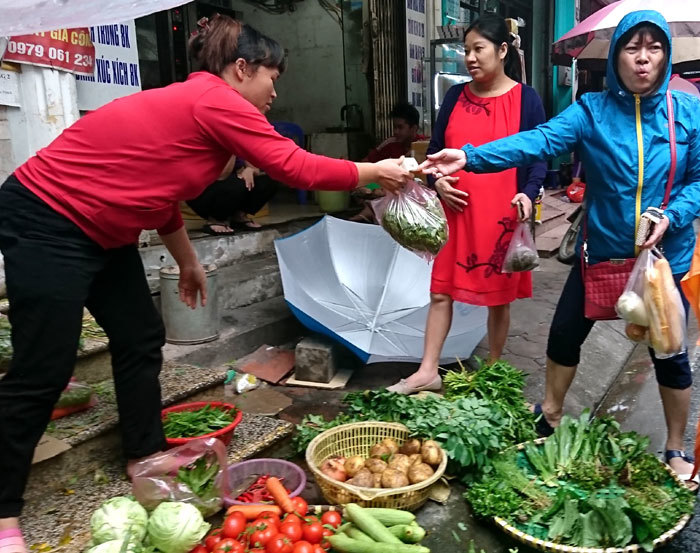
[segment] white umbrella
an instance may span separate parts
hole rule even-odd
[[[285,299],[297,318],[309,329],[329,336],[344,344],[365,362],[399,361],[415,361],[421,359],[429,301],[431,265],[399,245],[379,226],[350,222],[326,216],[315,225],[293,236],[277,240],[275,244],[282,277]],[[443,349],[443,362],[468,358],[486,333],[487,308],[455,303],[452,328]]]
[[[84,27],[126,21],[184,4],[188,0],[0,0],[0,36],[12,36],[65,28]]]
[[[608,54],[611,37],[622,18],[630,12],[641,10],[655,10],[662,14],[669,24],[672,37],[672,62],[678,70],[687,70],[695,67],[700,59],[700,0],[619,0],[600,9],[578,24],[555,42],[552,48],[552,60],[559,65],[569,65],[575,57],[580,68],[604,69]]]

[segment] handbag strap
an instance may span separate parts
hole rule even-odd
[[[667,184],[663,201],[660,207],[665,210],[669,202],[671,191],[675,177],[677,160],[676,151],[676,145],[675,122],[674,111],[671,91],[667,90],[666,97],[668,116],[669,138],[670,146],[671,162]]]
[[[671,91],[667,89],[666,96],[666,100],[668,116],[669,141],[670,145],[670,156],[671,160],[667,182],[666,184],[664,198],[660,206],[661,210],[665,210],[669,202],[671,192],[675,177],[677,162],[675,123],[675,118]],[[583,219],[583,232],[584,248],[582,248],[582,262],[588,253],[585,251],[588,236],[587,229],[587,209]]]

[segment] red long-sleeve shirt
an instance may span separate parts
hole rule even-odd
[[[135,243],[142,229],[157,229],[162,235],[174,232],[183,225],[177,202],[195,198],[217,178],[232,154],[247,160],[268,173],[272,178],[298,188],[313,189],[350,190],[358,184],[358,171],[353,163],[310,154],[277,133],[260,112],[220,78],[207,72],[191,74],[185,82],[142,92],[114,101],[83,117],[15,171],[16,177],[55,210],[72,220],[92,239],[106,249]]]

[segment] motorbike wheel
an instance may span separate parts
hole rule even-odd
[[[563,238],[558,251],[557,258],[559,261],[565,264],[571,265],[575,259],[576,253],[575,247],[579,234],[580,228],[576,220],[567,231]]]

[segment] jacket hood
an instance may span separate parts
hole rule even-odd
[[[671,59],[671,36],[668,24],[663,16],[659,12],[651,10],[638,10],[625,15],[616,28],[611,39],[609,53],[607,63],[607,73],[606,73],[608,89],[616,96],[625,96],[630,94],[620,81],[616,68],[615,57],[615,52],[620,38],[628,31],[641,23],[649,23],[659,27],[664,34],[668,44],[668,53],[669,61],[661,87],[656,92],[656,94],[665,94],[670,80],[672,69],[670,61]]]

